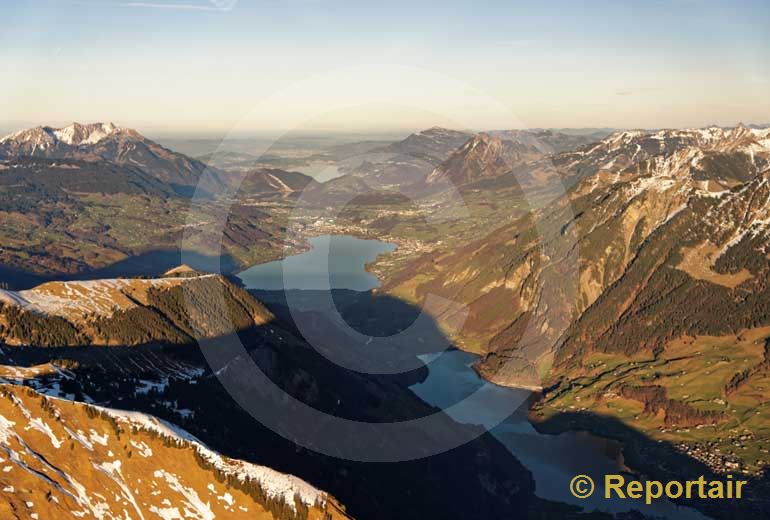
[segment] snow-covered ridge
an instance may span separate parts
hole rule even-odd
[[[104,123],[82,124],[76,122],[62,128],[55,128],[43,126],[18,131],[0,138],[0,144],[24,143],[37,145],[43,149],[56,146],[59,142],[71,146],[90,145],[95,144],[116,133],[125,131],[112,123]]]
[[[272,498],[281,497],[294,510],[294,497],[299,496],[303,503],[310,507],[316,504],[323,506],[326,502],[326,494],[296,476],[281,473],[270,468],[222,456],[207,447],[199,440],[188,432],[172,424],[150,415],[138,412],[120,410],[90,405],[117,420],[142,429],[153,432],[163,437],[187,443],[198,452],[201,457],[219,470],[242,481],[249,479],[257,480],[267,495]]]
[[[136,302],[146,303],[147,292],[154,288],[172,288],[192,279],[210,278],[217,275],[208,274],[190,277],[169,277],[150,279],[107,279],[87,281],[49,282],[29,290],[18,291],[0,290],[0,302],[20,307],[28,311],[40,314],[56,316],[72,320],[82,320],[89,316],[109,317],[117,311],[129,309],[137,306]]]
[[[571,161],[567,168],[593,167],[597,170],[583,178],[576,188],[576,195],[591,195],[597,201],[607,199],[608,208],[635,208],[650,224],[647,234],[669,222],[686,208],[707,208],[700,218],[701,226],[710,230],[712,243],[726,251],[747,237],[755,238],[768,233],[770,217],[770,194],[767,190],[770,174],[770,129],[753,129],[740,126],[732,129],[712,127],[706,129],[619,132],[598,143],[567,155]]]
[[[695,195],[707,197],[722,197],[731,188],[748,179],[733,178],[729,168],[715,167],[715,163],[705,164],[706,160],[714,154],[744,154],[750,163],[748,175],[766,175],[770,164],[770,129],[751,129],[741,125],[731,129],[712,127],[697,129],[617,132],[598,142],[576,151],[565,153],[568,169],[590,166],[596,169],[597,173],[588,177],[583,184],[585,190],[591,192],[598,187],[619,183],[624,184],[630,181],[639,188],[636,194],[652,189],[659,191],[664,191],[676,186],[680,192],[688,191]],[[736,156],[727,158],[742,169],[741,159]]]
[[[704,147],[704,149],[717,148],[723,148],[730,145],[748,145],[753,143],[758,144],[766,150],[770,150],[770,128],[754,129],[741,125],[731,128],[725,128],[714,126],[703,128],[671,129],[653,130],[628,130],[616,132],[589,148],[587,154],[600,149],[611,151],[644,141],[657,141],[661,143],[661,151],[663,151],[665,142]]]
[[[216,518],[260,518],[265,496],[285,502],[287,508],[296,510],[295,497],[310,508],[340,510],[334,499],[301,479],[259,465],[225,457],[211,450],[189,433],[156,417],[142,413],[86,404],[50,396],[41,400],[37,392],[2,383],[0,405],[0,499],[26,511],[29,518],[152,518],[212,520]],[[264,494],[254,495],[252,484],[258,484]],[[239,480],[249,487],[232,485]],[[347,518],[343,513],[332,518]]]
[[[119,130],[113,123],[98,123],[87,125],[82,125],[74,122],[72,125],[54,131],[54,135],[60,140],[70,145],[95,144],[103,139]]]
[[[41,126],[16,132],[0,139],[0,159],[7,159],[13,162],[30,157],[47,159],[46,163],[53,159],[62,159],[91,162],[107,162],[144,170],[147,174],[167,184],[177,184],[193,187],[202,181],[204,189],[212,193],[223,188],[225,181],[212,169],[204,176],[207,166],[201,162],[170,150],[145,137],[135,130],[119,127],[112,123],[101,123],[87,124],[74,123],[62,128]]]

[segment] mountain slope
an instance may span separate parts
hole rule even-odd
[[[653,439],[670,442],[719,473],[739,469],[756,475],[767,465],[763,444],[770,434],[767,418],[767,349],[770,333],[770,130],[740,127],[617,133],[600,142],[554,157],[554,166],[574,183],[567,195],[541,210],[476,241],[426,255],[387,283],[386,290],[416,302],[434,294],[465,305],[469,316],[465,320],[453,309],[438,316],[441,322],[456,333],[457,344],[485,356],[476,368],[485,377],[500,384],[545,387],[543,400],[536,408],[535,419],[560,425],[554,429],[595,427],[640,447],[639,441],[612,422],[613,418]],[[740,448],[731,444],[740,431]]]
[[[489,352],[490,377],[514,352],[528,323],[536,324],[540,334],[522,342],[533,351],[532,359],[539,360],[553,351],[568,327],[612,287],[615,304],[626,302],[645,286],[650,272],[630,265],[646,265],[650,270],[667,269],[693,281],[706,283],[709,291],[732,290],[717,283],[730,284],[744,281],[762,294],[768,215],[768,131],[752,131],[741,127],[728,131],[714,129],[614,135],[597,144],[559,155],[554,161],[563,176],[577,179],[567,198],[560,199],[537,216],[538,225],[531,215],[486,237],[444,255],[439,252],[419,261],[389,283],[387,289],[418,299],[432,292],[470,306],[471,316],[459,338],[470,348]],[[592,329],[587,315],[581,318],[581,343],[593,344],[607,327]],[[690,266],[701,265],[705,254],[714,267],[703,271]],[[559,287],[557,281],[575,281],[574,291]],[[614,284],[623,277],[629,281],[623,294]],[[541,250],[546,243],[551,261],[543,265]],[[408,273],[419,273],[423,282],[415,285]],[[501,382],[514,375],[497,374]],[[692,316],[693,306],[682,309]],[[764,306],[756,302],[761,316]]]
[[[674,150],[663,157],[644,158],[612,180],[601,174],[583,183],[576,193],[585,198],[605,190],[607,185],[618,188],[615,197],[628,208],[638,206],[645,223],[637,223],[636,248],[632,242],[611,281],[618,281],[606,287],[601,296],[586,293],[586,303],[591,305],[569,337],[559,356],[564,360],[576,354],[572,351],[579,335],[580,342],[601,350],[608,348],[629,352],[652,348],[662,340],[685,333],[706,333],[733,332],[739,328],[762,324],[770,314],[766,302],[770,221],[770,141],[767,131],[753,131],[740,127],[728,132],[712,129],[687,135],[654,134],[653,138],[663,150]],[[634,328],[629,316],[644,320],[656,312],[650,297],[661,302],[656,294],[666,294],[665,307],[685,311],[686,322],[673,326],[662,312],[643,332]],[[596,320],[597,315],[605,316],[599,321],[622,320],[627,340],[614,334]],[[588,283],[598,284],[598,274],[593,270]],[[615,162],[624,160],[623,154],[613,150]],[[584,331],[592,326],[598,327],[584,337]],[[695,144],[681,145],[682,141]]]
[[[355,165],[345,165],[342,171],[363,179],[369,187],[375,190],[389,189],[411,191],[415,185],[421,185],[429,173],[439,164],[448,158],[451,153],[470,139],[472,134],[438,127],[434,127],[417,133],[411,134],[404,139],[380,148],[369,150],[356,158]]]
[[[183,431],[150,416],[134,412],[125,412],[46,397],[26,388],[0,384],[0,449],[3,453],[3,470],[0,474],[0,512],[2,516],[38,519],[92,516],[96,518],[212,518],[311,519],[348,518],[333,498],[297,478],[267,468],[220,456]]]
[[[319,184],[310,177],[300,172],[290,172],[278,169],[268,168],[261,168],[246,172],[239,187],[239,195],[243,196],[258,195],[272,195],[276,194],[285,195],[300,192],[308,188],[311,188]]]
[[[167,184],[182,189],[187,193],[201,182],[201,187],[214,193],[222,189],[223,183],[220,174],[199,161],[169,150],[139,134],[136,130],[117,127],[111,123],[101,123],[85,124],[74,123],[69,126],[57,129],[45,126],[20,131],[0,139],[0,158],[35,157],[54,159],[71,159],[91,161],[105,161],[138,168]]]
[[[53,159],[29,157],[21,157],[10,160],[0,160],[0,197],[6,212],[25,203],[32,204],[49,201],[54,202],[73,202],[78,195],[92,194],[144,196],[165,199],[178,196],[172,188],[141,169],[128,165],[120,165],[103,161],[99,162],[68,159]]]
[[[608,133],[602,132],[578,133],[567,134],[561,131],[548,129],[544,130],[532,129],[525,130],[504,130],[490,131],[489,134],[500,138],[535,148],[540,152],[544,154],[556,154],[577,149],[588,144],[598,141],[605,137]]]
[[[201,339],[219,336],[258,326],[272,319],[272,315],[245,292],[221,276],[189,273],[179,270],[170,272],[164,278],[146,279],[108,279],[89,281],[49,282],[30,290],[16,292],[0,290],[0,341],[13,345],[29,345],[47,347],[86,345],[119,345],[128,346],[154,342],[169,344],[188,344]],[[221,295],[221,299],[211,297]]]
[[[475,514],[502,519],[507,512],[528,508],[532,503],[534,483],[526,469],[495,439],[472,425],[459,424],[441,413],[439,435],[474,440],[430,459],[371,465],[301,449],[283,429],[294,417],[288,395],[326,414],[362,423],[400,422],[438,412],[419,399],[406,387],[424,376],[422,369],[398,376],[365,375],[338,366],[305,341],[291,322],[279,321],[250,295],[234,290],[221,305],[214,305],[218,291],[231,290],[222,279],[178,268],[161,279],[109,280],[89,282],[55,283],[53,292],[44,287],[28,292],[5,292],[5,300],[17,299],[5,307],[20,310],[41,321],[20,327],[28,333],[23,345],[0,344],[0,379],[33,388],[43,394],[155,415],[182,427],[220,453],[261,464],[315,483],[339,497],[355,515],[365,518],[424,518],[432,515],[443,518],[468,518]],[[280,411],[271,415],[278,423],[265,426],[233,399],[232,386],[225,388],[224,381],[237,385],[261,411],[278,405]],[[345,345],[335,324],[317,312],[302,314],[302,320],[321,328],[330,343]],[[48,333],[64,322],[81,335],[99,333],[100,341],[90,345],[73,336],[65,343],[51,341]],[[437,433],[416,428],[407,436],[411,447],[433,447]],[[340,432],[333,438],[338,444],[372,451],[372,447],[355,432]],[[400,448],[403,435],[384,435],[371,456]],[[171,332],[182,333],[188,329],[199,345],[178,345]],[[226,327],[219,317],[229,314],[243,319],[242,326]],[[70,296],[65,305],[49,300],[51,292]],[[273,384],[264,384],[251,369],[255,363]],[[155,332],[155,339],[137,338],[133,330]],[[126,324],[121,315],[135,312],[141,319]],[[151,315],[163,320],[165,328],[153,328]],[[394,312],[382,316],[389,327],[393,325]],[[179,292],[187,291],[187,305],[180,305]],[[10,329],[25,322],[11,316]],[[114,309],[112,303],[131,306],[128,310]],[[96,328],[102,321],[117,326]]]
[[[432,160],[445,160],[449,154],[468,141],[471,135],[465,132],[438,127],[434,127],[415,133],[411,134],[404,139],[384,147],[382,151]]]
[[[0,286],[26,288],[41,280],[97,272],[103,277],[161,273],[181,261],[182,242],[193,258],[190,262],[203,269],[228,271],[274,258],[287,246],[296,245],[285,231],[286,206],[278,203],[267,205],[244,200],[253,197],[287,197],[315,183],[302,173],[258,169],[247,177],[237,199],[209,196],[224,193],[237,174],[210,170],[205,164],[169,150],[131,130],[108,124],[81,125],[76,123],[61,129],[39,127],[18,132],[0,139],[0,254]],[[224,228],[213,230],[215,223],[224,218]],[[198,187],[203,189],[194,201],[189,200]]]
[[[537,158],[540,154],[535,146],[523,144],[482,133],[475,136],[454,152],[441,164],[432,171],[426,179],[427,184],[449,183],[456,185],[462,185],[473,181],[496,177],[511,170],[514,164]]]

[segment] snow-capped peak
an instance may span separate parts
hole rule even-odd
[[[40,126],[15,132],[0,138],[0,144],[31,143],[46,148],[61,143],[71,146],[77,146],[97,143],[123,129],[119,128],[111,122],[105,123],[82,124],[75,122],[70,125],[62,128],[55,128]]]
[[[84,124],[74,123],[66,127],[59,129],[53,131],[54,135],[61,141],[69,145],[95,144],[120,129],[112,123],[104,123]]]
[[[705,150],[720,152],[743,150],[747,152],[770,151],[768,138],[770,134],[766,129],[756,130],[740,124],[733,128],[724,128],[713,126],[702,128],[678,129],[667,129],[648,131],[637,130],[616,132],[598,143],[580,151],[581,155],[617,153],[627,153],[639,159],[652,155],[667,155],[683,148],[695,147]]]
[[[0,144],[3,144],[13,142],[31,142],[39,144],[46,142],[53,142],[54,138],[50,128],[40,126],[32,128],[20,130],[0,138]]]

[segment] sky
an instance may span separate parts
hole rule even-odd
[[[154,134],[207,135],[262,133],[300,129],[345,132],[378,132],[440,125],[466,129],[568,127],[659,128],[770,122],[770,2],[701,0],[640,1],[470,1],[203,0],[3,0],[0,11],[0,129],[106,120]]]

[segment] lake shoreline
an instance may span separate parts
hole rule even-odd
[[[544,420],[538,418],[536,414],[536,401],[528,411],[528,420],[537,431],[546,435],[559,435],[571,432],[583,432],[616,443],[620,446],[625,471],[637,479],[651,479],[665,482],[675,480],[682,481],[691,480],[694,476],[705,475],[707,480],[722,480],[724,476],[712,473],[698,463],[666,443],[661,443],[652,439],[645,439],[642,434],[633,430],[629,427],[615,424],[612,420],[594,416],[583,416],[579,413],[561,415]],[[735,513],[733,506],[727,502],[713,501],[676,499],[670,501],[680,507],[696,510],[707,518],[727,518]],[[661,468],[675,467],[679,471],[673,472]]]
[[[480,399],[472,402],[484,404],[478,408],[468,407],[451,417],[458,422],[481,425],[527,468],[537,482],[536,497],[569,504],[589,511],[596,508],[618,512],[640,509],[646,514],[674,518],[703,519],[693,510],[681,509],[672,502],[662,502],[649,507],[635,502],[607,501],[598,496],[588,501],[578,501],[568,493],[569,480],[576,474],[591,474],[598,480],[605,474],[632,472],[639,466],[633,456],[622,456],[629,450],[616,436],[604,435],[602,430],[586,426],[569,428],[567,422],[544,424],[531,415],[543,396],[541,387],[501,385],[484,377],[477,368],[480,357],[478,353],[468,352],[452,341],[452,347],[439,351],[423,362],[427,370],[427,378],[407,387],[426,404],[447,412],[473,394],[481,391]],[[326,278],[326,285],[341,290],[378,293],[382,280],[371,273],[369,266],[377,259],[391,252],[379,249],[384,243],[374,238],[379,245],[370,244],[372,239],[363,239],[355,235],[318,235],[308,240],[314,248],[299,256],[307,261],[311,274]],[[348,287],[334,287],[335,272],[312,270],[314,256],[325,253],[314,246],[327,238],[366,249],[364,254],[352,247],[344,253],[357,257],[357,262],[347,262],[347,269],[356,270],[353,276],[340,278],[355,285]],[[261,267],[262,276],[243,280],[249,290],[277,290],[277,280],[267,280],[264,276],[278,276],[282,285],[284,264],[279,262],[269,267]],[[306,288],[281,285],[280,290],[313,291],[316,280],[312,276],[300,282],[312,284]],[[329,257],[320,264],[334,264]],[[338,261],[334,267],[343,270]]]

